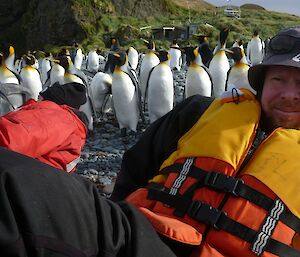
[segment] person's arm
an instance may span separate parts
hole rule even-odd
[[[115,201],[122,200],[128,195],[135,190],[146,185],[149,179],[158,174],[159,168],[164,160],[174,151],[176,150],[178,140],[191,128],[211,103],[213,99],[198,95],[189,98],[179,104],[171,111],[150,125],[148,129],[144,133],[138,142],[124,154],[121,167],[111,199]]]
[[[153,257],[159,256],[172,257],[177,257],[162,241],[148,220],[134,207],[126,203],[115,203],[101,196],[94,183],[77,174],[69,175],[50,166],[18,153],[0,147],[0,204],[1,208],[0,219],[0,250],[1,256],[13,256],[17,257],[32,256],[108,256]]]

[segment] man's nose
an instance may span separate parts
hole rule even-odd
[[[296,100],[300,99],[300,83],[295,81],[289,81],[286,86],[282,91],[281,96],[281,98],[291,100]]]

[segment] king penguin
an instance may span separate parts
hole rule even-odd
[[[112,103],[111,101],[112,97],[111,90],[112,92],[111,86],[112,88],[112,79],[111,75],[108,74],[103,72],[99,72],[95,74],[95,75],[92,79],[90,86],[90,91],[93,96],[95,109],[97,113],[101,117],[108,112],[112,110]]]
[[[147,47],[148,50],[142,60],[140,69],[139,74],[140,84],[142,97],[144,101],[144,103],[148,100],[146,99],[145,98],[145,94],[149,73],[152,68],[160,63],[159,59],[155,53],[154,54],[155,48],[155,44],[153,41],[149,41],[142,39]]]
[[[173,74],[170,67],[170,56],[167,51],[161,50],[154,53],[159,57],[160,63],[153,68],[149,75],[147,90],[146,92],[148,96],[148,108],[150,123],[154,122],[156,120],[164,115],[168,112],[173,109],[174,97]]]
[[[201,56],[198,51],[198,47],[186,47],[182,49],[183,51],[186,55],[189,60],[189,64],[186,76],[185,91],[185,98],[189,98],[188,97],[193,95],[200,94],[200,95],[210,97],[212,93],[212,80],[207,68],[203,64]]]
[[[62,55],[52,60],[52,61],[57,63],[63,67],[64,69],[64,74],[62,83],[59,84],[64,84],[74,82],[80,83],[85,85],[84,80],[74,72],[77,70],[73,69],[76,67],[74,67],[70,57],[66,55]]]
[[[74,59],[74,64],[75,68],[76,68],[80,70],[81,70],[83,59],[83,55],[82,50],[81,48],[77,48],[76,51]]]
[[[127,51],[128,58],[128,62],[130,67],[135,70],[137,69],[139,57],[138,52],[133,46],[130,46]]]
[[[64,84],[64,79],[65,69],[57,62],[58,61],[53,59],[52,58],[51,63],[50,75],[46,81],[43,85],[43,88],[47,88],[47,87],[51,86],[57,82],[61,85]]]
[[[97,50],[92,50],[88,53],[87,62],[87,69],[90,73],[95,74],[97,71],[98,73],[99,67],[99,57],[96,51]]]
[[[225,52],[226,41],[228,36],[229,30],[230,29],[226,28],[220,31],[219,37],[219,41],[220,49],[216,52],[211,61],[209,65],[209,72],[212,78],[213,86],[213,96],[215,97],[219,97],[225,90],[225,86],[227,77],[227,73],[230,67],[228,59]]]
[[[168,52],[170,55],[170,66],[172,70],[175,70],[180,71],[182,66],[182,54],[178,44],[176,40],[173,40],[172,44],[169,49]]]
[[[244,48],[243,44],[244,46],[244,42],[241,38],[240,40],[236,40],[232,46],[233,47],[239,47],[241,48],[243,57],[242,58],[240,61],[241,62],[249,65],[249,64],[246,57]]]
[[[113,54],[114,58],[116,58],[116,65],[112,77],[112,91],[113,101],[115,112],[121,132],[122,137],[126,135],[126,130],[129,129],[132,131],[136,132],[137,126],[139,119],[140,111],[139,104],[140,98],[138,88],[129,72],[128,65],[128,58],[126,53],[120,51]]]
[[[13,46],[9,46],[9,54],[5,61],[5,63],[8,69],[15,72],[15,51]]]
[[[87,99],[86,103],[80,106],[79,110],[84,112],[86,115],[88,119],[88,128],[91,132],[93,129],[93,125],[94,117],[96,116],[93,96],[91,95],[89,85],[85,75],[83,72],[75,68],[73,64],[69,55],[64,54],[60,56],[59,56],[51,61],[57,64],[63,68],[64,73],[61,77],[61,74],[55,74],[60,76],[57,77],[58,83],[62,85],[65,84],[75,82],[82,84],[86,86],[86,95]],[[57,71],[61,72],[60,70]]]
[[[264,55],[264,43],[260,38],[257,30],[255,30],[252,37],[251,41],[248,43],[247,48],[247,54],[248,62],[249,62],[251,66],[258,64],[259,64],[262,62]]]
[[[43,55],[45,55],[43,59],[42,58],[41,67],[41,77],[42,85],[44,85],[50,75],[50,72],[49,72],[51,69],[51,63],[50,58],[51,60],[51,54],[48,52],[47,52]],[[44,89],[44,86],[43,87]]]
[[[226,90],[227,90],[233,87],[236,88],[243,88],[248,89],[254,92],[248,81],[248,75],[249,65],[244,63],[242,60],[245,55],[243,50],[239,47],[233,47],[231,48],[226,50],[226,55],[227,53],[228,57],[234,60],[234,64],[233,65],[228,72],[227,77],[226,86]]]
[[[15,84],[20,84],[21,80],[20,76],[12,70],[7,67],[6,63],[6,59],[10,57],[10,48],[3,44],[3,45],[0,46],[0,84],[12,83]]]
[[[20,74],[22,81],[21,85],[25,88],[30,92],[30,94],[28,98],[31,98],[35,100],[38,100],[39,93],[42,91],[42,84],[40,75],[39,71],[35,68],[36,58],[31,54],[27,54],[29,55],[24,56],[24,59],[25,65],[21,70]]]

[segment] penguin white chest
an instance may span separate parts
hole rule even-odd
[[[208,73],[207,72],[204,68],[198,65],[194,64],[189,67],[187,73],[186,77],[185,94],[185,98],[186,98],[193,95],[199,94],[201,95],[210,97],[211,95],[211,91],[212,85],[211,80]]]
[[[139,117],[139,111],[138,100],[135,88],[130,78],[127,74],[120,70],[114,71],[112,78],[112,91],[113,101],[117,119],[119,124],[120,129],[124,128],[128,128],[133,131],[136,131],[136,129]]]
[[[145,93],[148,79],[150,71],[153,67],[159,64],[159,60],[157,56],[153,53],[149,53],[145,55],[141,64],[140,73],[140,84],[141,88],[142,96],[145,97]]]
[[[9,70],[5,67],[1,66],[0,69],[0,83],[3,84],[10,83],[19,84],[19,82],[15,75]]]
[[[150,75],[148,90],[148,107],[150,122],[152,122],[159,118],[168,112],[173,108],[174,96],[173,75],[170,67],[167,64],[163,63],[155,67],[153,71]]]
[[[220,50],[213,58],[210,63],[209,68],[209,72],[212,78],[213,86],[214,97],[219,97],[225,90],[225,86],[227,78],[227,73],[230,67],[229,63],[224,50]]]
[[[39,93],[42,89],[42,85],[39,72],[35,69],[29,66],[27,66],[22,69],[20,74],[22,81],[22,85],[27,88],[31,92],[31,96],[30,97],[36,100],[37,100]]]

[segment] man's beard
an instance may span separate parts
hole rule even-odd
[[[267,126],[270,130],[273,130],[279,127],[281,127],[289,129],[299,129],[300,127],[300,121],[299,116],[296,115],[295,114],[295,118],[282,115],[276,115],[275,117],[274,110],[290,111],[295,112],[299,112],[300,116],[300,101],[292,102],[284,100],[279,100],[275,102],[274,102],[269,105],[269,109],[273,115],[267,114],[263,115],[265,116],[265,122]]]

